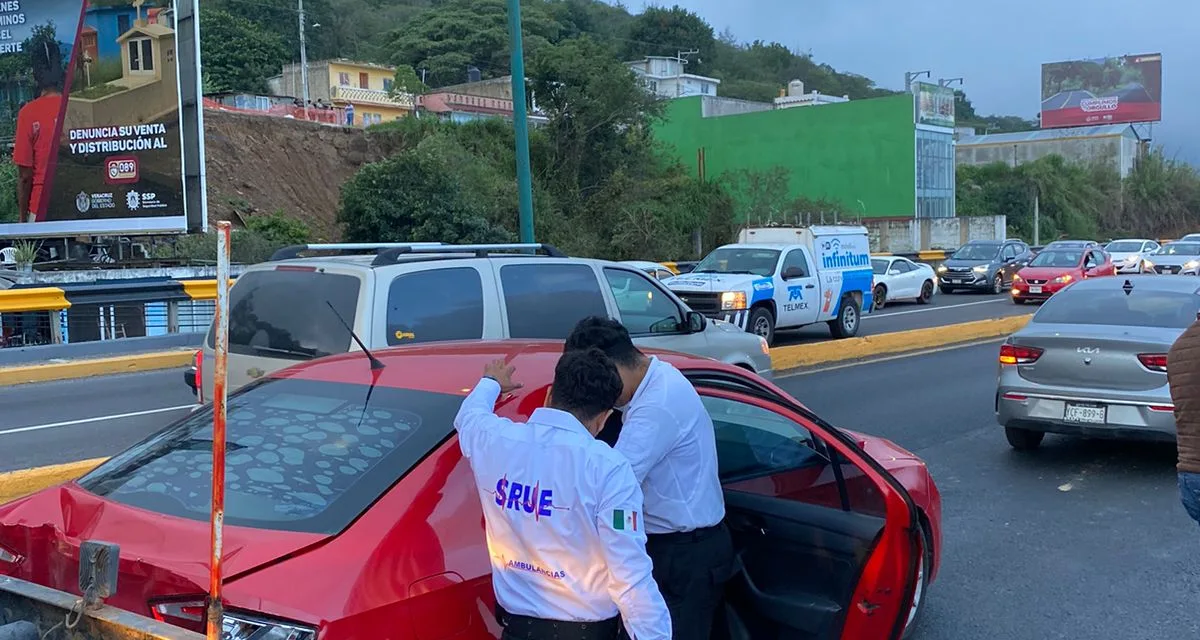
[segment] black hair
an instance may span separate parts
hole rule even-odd
[[[551,407],[570,413],[582,421],[590,420],[609,410],[613,409],[622,390],[623,386],[615,365],[603,352],[597,349],[566,351],[557,363],[551,393]]]
[[[64,78],[64,71],[61,51],[58,44],[53,37],[48,37],[40,34],[30,40],[31,47],[29,51],[32,74],[36,87],[39,91],[48,90],[62,90]]]
[[[566,340],[565,351],[570,351],[594,348],[601,350],[615,363],[620,366],[631,367],[636,366],[644,356],[633,343],[628,330],[619,322],[608,317],[592,316],[583,319],[578,323]]]

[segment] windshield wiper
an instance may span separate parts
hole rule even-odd
[[[303,350],[270,347],[255,345],[250,345],[251,348],[258,352],[304,357],[307,358],[314,358],[318,355],[315,350],[301,351]]]

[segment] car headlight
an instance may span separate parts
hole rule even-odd
[[[745,292],[737,291],[739,292],[723,292],[721,295],[721,310],[743,310],[747,308],[747,298]]]
[[[222,629],[222,640],[314,640],[317,632],[311,628],[300,626],[293,623],[285,623],[256,619],[240,614],[232,614],[226,613],[223,618]]]
[[[1068,283],[1072,281],[1072,276],[1068,274],[1064,274],[1055,278],[1053,282],[1063,284]]]
[[[989,270],[987,265],[981,265],[979,266],[974,267],[973,271],[977,273],[985,273]]]
[[[943,265],[939,265],[937,268],[937,272],[940,273],[944,273],[947,271],[947,267]]]
[[[1200,261],[1195,260],[1191,260],[1184,264],[1183,267],[1184,269],[1189,270],[1194,269],[1200,266]]]
[[[1144,262],[1146,267],[1150,268],[1154,268],[1155,264],[1150,260],[1146,258]]]
[[[761,350],[764,355],[770,356],[770,348],[769,344],[765,338],[758,336]]]

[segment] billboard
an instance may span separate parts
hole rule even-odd
[[[0,237],[172,233],[186,230],[181,147],[177,45],[173,13],[167,0],[107,0],[90,7],[86,0],[0,0],[0,134],[12,152],[0,161]]]
[[[1041,128],[1051,128],[1126,123],[1156,122],[1161,120],[1162,74],[1161,54],[1144,54],[1043,64],[1042,69]]]
[[[936,84],[918,82],[913,84],[916,107],[916,123],[920,125],[926,125],[951,128],[955,127],[955,95],[953,89]]]

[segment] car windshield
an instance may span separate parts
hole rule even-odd
[[[230,525],[333,535],[343,529],[450,434],[461,396],[345,383],[273,378],[254,383],[228,399],[225,522]],[[206,521],[210,518],[213,418],[211,407],[193,413],[113,458],[80,480],[80,485],[92,493],[126,505],[171,516]]]
[[[871,262],[874,274],[883,275],[887,273],[890,263],[890,261],[882,259],[872,259]]]
[[[773,276],[781,252],[777,250],[737,247],[715,249],[698,264],[692,273],[752,274],[762,276]]]
[[[1029,264],[1029,266],[1036,267],[1055,267],[1066,268],[1078,266],[1082,258],[1082,251],[1078,250],[1044,250],[1035,257]]]
[[[951,255],[951,259],[968,260],[990,260],[995,258],[999,253],[1000,249],[1000,245],[985,244],[968,244],[959,249]]]
[[[1169,255],[1192,256],[1200,255],[1200,242],[1194,243],[1187,243],[1179,242],[1170,244],[1159,249],[1156,255]]]
[[[1143,246],[1143,242],[1139,241],[1115,241],[1106,245],[1105,250],[1110,253],[1129,253],[1140,252]]]
[[[1195,322],[1200,311],[1200,297],[1194,293],[1154,290],[1139,290],[1136,286],[1128,296],[1118,285],[1107,290],[1068,288],[1054,295],[1037,311],[1032,320],[1037,323],[1131,326],[1185,329]]]

